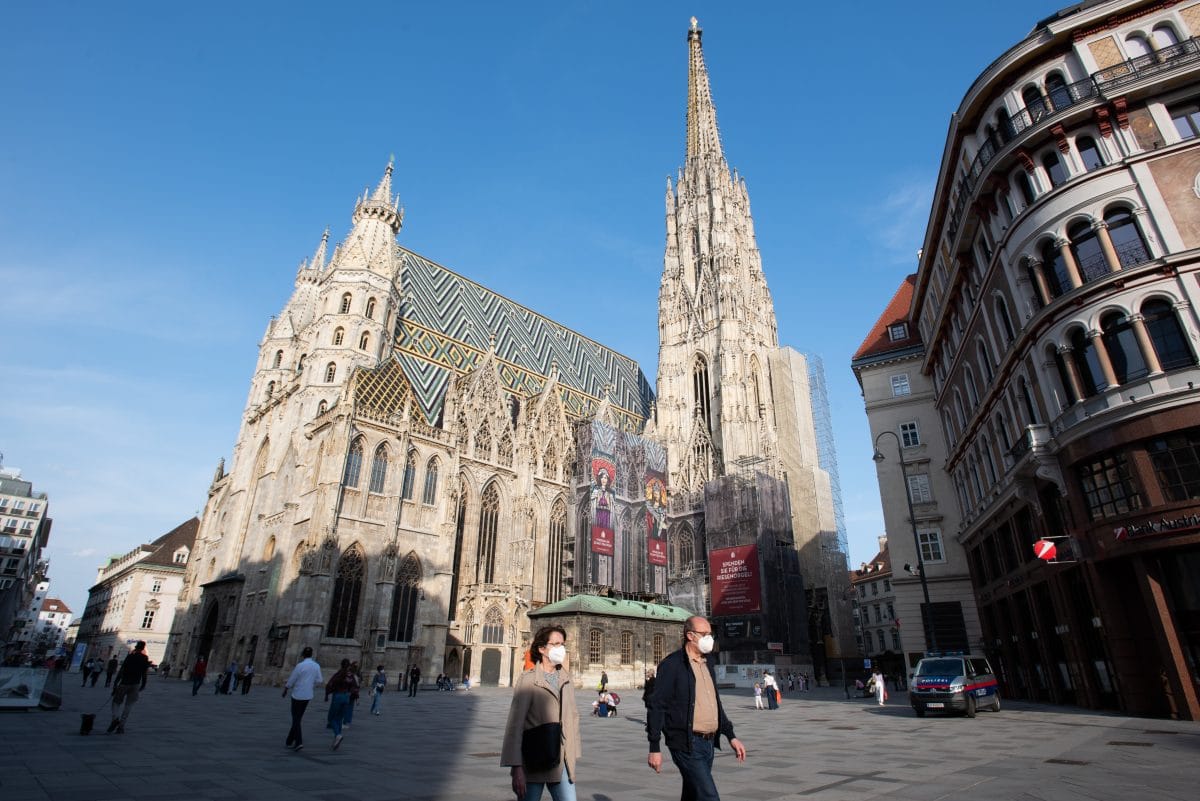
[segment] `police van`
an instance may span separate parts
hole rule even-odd
[[[1000,710],[1001,702],[997,680],[985,657],[959,654],[929,654],[918,662],[909,690],[910,703],[918,717],[924,717],[927,711],[963,713],[970,718],[975,717],[977,708],[984,708],[996,712]]]

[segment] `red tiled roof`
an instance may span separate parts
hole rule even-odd
[[[916,326],[909,321],[908,314],[916,284],[916,273],[907,276],[852,358],[854,360],[914,346],[920,344],[920,338]],[[907,323],[909,337],[902,340],[892,340],[889,334],[889,327],[898,323]]]
[[[70,609],[62,600],[55,598],[45,598],[39,611],[44,612],[71,613]]]

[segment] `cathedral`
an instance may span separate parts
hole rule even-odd
[[[510,683],[539,618],[585,614],[639,621],[612,631],[612,655],[591,630],[590,654],[571,652],[576,665],[625,665],[632,680],[678,637],[678,622],[690,613],[715,613],[709,550],[762,543],[758,557],[772,590],[732,611],[727,630],[739,636],[748,662],[773,638],[796,664],[819,664],[840,635],[834,597],[846,575],[844,552],[836,570],[820,571],[827,542],[838,542],[829,473],[819,465],[806,358],[778,344],[775,315],[754,237],[747,186],[725,163],[696,20],[689,33],[686,163],[666,189],[666,246],[660,291],[658,392],[633,360],[399,245],[404,213],[392,185],[393,166],[356,200],[349,235],[330,252],[327,230],[312,256],[299,265],[291,298],[266,327],[228,471],[223,460],[213,476],[165,658],[177,670],[204,654],[213,665],[251,662],[266,680],[278,679],[310,645],[325,666],[344,658],[397,671],[416,664],[426,676],[442,673],[492,685]],[[705,520],[722,519],[722,539],[709,542]],[[634,658],[634,645],[653,641],[654,650]]]

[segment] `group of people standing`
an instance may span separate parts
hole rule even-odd
[[[82,681],[81,686],[87,687],[90,679],[91,686],[95,686],[102,672],[106,678],[104,686],[109,688],[120,663],[115,653],[107,662],[100,658],[88,658],[81,667]]]
[[[241,694],[245,695],[249,693],[255,673],[254,665],[248,663],[240,669],[236,661],[231,661],[230,665],[223,671],[217,674],[214,681],[214,694],[233,694],[241,686]],[[197,695],[207,676],[208,664],[205,657],[201,654],[193,666],[191,675],[193,684],[192,689],[192,696]]]

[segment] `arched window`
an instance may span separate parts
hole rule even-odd
[[[283,357],[283,350],[278,350],[275,354],[273,362],[273,368],[280,368],[282,363]]]
[[[589,637],[588,660],[590,664],[603,664],[604,657],[603,638],[603,631],[599,629],[591,629],[589,632]]]
[[[1070,242],[1070,248],[1080,272],[1084,284],[1103,278],[1110,273],[1107,259],[1103,251],[1098,237],[1089,221],[1081,220],[1071,225],[1068,229],[1067,235]]]
[[[318,417],[323,414],[327,411],[328,406],[327,401],[322,400],[318,403],[317,412]]]
[[[351,293],[346,293],[342,296],[339,308],[339,313],[344,314],[348,313],[350,310],[352,298]]]
[[[491,460],[491,441],[490,430],[485,422],[478,430],[475,436],[474,451],[475,458],[482,460]]]
[[[476,561],[476,581],[480,583],[494,583],[495,573],[495,558],[497,543],[499,511],[499,494],[495,483],[490,483],[484,491],[482,497],[478,531]]]
[[[1173,27],[1167,23],[1160,23],[1153,28],[1152,35],[1152,40],[1156,50],[1160,50],[1178,45],[1180,40]]]
[[[1074,388],[1069,375],[1067,365],[1061,354],[1055,346],[1049,345],[1047,351],[1048,358],[1054,363],[1063,395],[1059,405],[1064,409],[1081,399],[1076,396]]]
[[[970,404],[973,408],[978,404],[979,400],[978,390],[973,373],[967,365],[964,369],[964,382]]]
[[[383,493],[388,467],[388,450],[386,444],[381,443],[374,452],[369,485],[369,491],[375,493]]]
[[[977,356],[986,381],[989,385],[992,383],[994,376],[991,359],[984,340],[980,338],[977,343]]]
[[[659,633],[653,635],[652,642],[652,659],[655,664],[660,664],[664,656],[665,644],[665,638],[663,634]]]
[[[547,447],[543,457],[543,475],[547,478],[552,479],[557,479],[559,466],[556,450],[556,443],[551,442]]]
[[[1021,399],[1024,404],[1029,424],[1035,424],[1039,423],[1039,417],[1026,380],[1023,376],[1020,380],[1020,389]]]
[[[1148,249],[1132,213],[1126,207],[1115,207],[1106,211],[1104,219],[1121,267],[1126,268],[1147,262],[1151,259]]]
[[[695,548],[694,535],[690,526],[684,525],[679,530],[676,536],[674,563],[681,568],[691,567],[695,560]]]
[[[266,392],[266,398],[269,399],[273,396],[275,389],[275,381],[271,381],[267,383]]]
[[[1195,360],[1178,319],[1170,304],[1164,300],[1154,299],[1143,304],[1141,312],[1154,349],[1163,371],[1175,369],[1195,364]]]
[[[697,356],[693,364],[693,390],[694,414],[703,419],[707,428],[711,431],[710,382],[707,361],[701,356]]]
[[[956,387],[953,394],[954,404],[954,410],[956,414],[956,418],[957,426],[960,431],[965,431],[968,418],[962,399],[962,395]]]
[[[342,345],[344,341],[344,329],[340,327],[334,329],[332,340],[332,344],[336,346]]]
[[[1119,312],[1114,311],[1106,314],[1101,318],[1100,326],[1103,333],[1102,339],[1117,378],[1118,383],[1125,384],[1144,377],[1149,371],[1138,345],[1132,323]]]
[[[376,306],[376,300],[372,297],[367,300],[364,315],[369,319],[373,320]]]
[[[568,554],[564,548],[566,524],[566,504],[559,498],[553,505],[549,522],[549,534],[547,542],[547,562],[545,594],[547,603],[552,603],[561,599],[564,587],[563,576],[563,566]]]
[[[1048,108],[1039,88],[1031,85],[1022,90],[1022,97],[1024,101],[1032,123],[1036,123],[1048,114]]]
[[[347,487],[356,488],[359,482],[363,458],[363,442],[361,438],[357,438],[352,444],[348,452],[343,484]]]
[[[1021,195],[1026,209],[1033,204],[1036,198],[1036,193],[1033,185],[1028,173],[1023,169],[1018,169],[1014,175],[1014,180]]]
[[[326,636],[332,638],[352,638],[355,631],[357,616],[365,575],[365,559],[356,544],[345,552],[339,560],[333,587],[332,598]]]
[[[439,463],[436,457],[429,459],[426,467],[424,484],[422,498],[422,504],[431,505],[435,504],[438,485],[438,479]]]
[[[1072,103],[1065,79],[1059,72],[1052,72],[1047,76],[1046,83],[1047,92],[1051,107],[1055,110],[1061,110],[1069,107]]]
[[[1064,165],[1057,152],[1052,150],[1045,153],[1040,161],[1052,186],[1057,187],[1062,185],[1068,180],[1069,176]]]
[[[997,297],[995,303],[997,315],[1001,323],[1006,338],[1005,342],[1006,346],[1012,344],[1015,339],[1015,335],[1013,325],[1007,309],[1007,306],[1003,298]]]
[[[942,423],[945,436],[948,443],[952,446],[956,443],[957,435],[953,425],[952,419],[948,411],[943,411],[942,416]]]
[[[331,383],[335,382],[337,369],[335,362],[330,362],[327,366],[325,372],[325,383]]]
[[[412,500],[415,488],[415,483],[416,463],[417,455],[415,451],[410,451],[407,456],[404,469],[401,494],[403,500]]]
[[[500,610],[497,606],[491,606],[485,616],[482,634],[482,642],[485,644],[502,644],[504,641],[504,625],[503,616]]]
[[[421,592],[422,569],[416,554],[410,553],[404,559],[399,567],[393,597],[388,639],[397,642],[411,642],[413,638],[415,615]]]
[[[513,462],[513,442],[510,434],[506,431],[501,438],[498,445],[498,461],[502,466],[511,467]]]
[[[1132,33],[1126,37],[1125,42],[1126,48],[1126,52],[1130,59],[1135,59],[1146,56],[1152,55],[1152,49],[1148,41],[1144,35],[1139,33]]]
[[[368,350],[370,342],[370,334],[364,331],[360,336],[358,348],[363,351]]]
[[[1076,146],[1080,156],[1084,169],[1089,172],[1104,166],[1105,163],[1099,147],[1094,139],[1089,136],[1083,136],[1076,139]]]
[[[458,588],[460,577],[465,578],[465,568],[462,564],[462,556],[465,545],[465,522],[467,514],[468,499],[466,482],[460,476],[455,521],[455,534],[453,560],[453,565],[448,606],[448,618],[451,622],[456,619],[458,592]]]
[[[1040,254],[1042,261],[1042,271],[1052,298],[1057,297],[1069,291],[1073,288],[1062,253],[1054,241],[1048,240],[1041,245]]]
[[[629,665],[633,663],[634,647],[634,636],[632,631],[622,631],[620,635],[620,656],[622,665]]]
[[[1071,334],[1069,340],[1073,350],[1071,356],[1074,362],[1085,396],[1090,397],[1098,393],[1103,387],[1103,374],[1091,339],[1082,328],[1075,328]]]
[[[1011,449],[1011,443],[1006,425],[1000,413],[998,413],[994,416],[993,427],[996,435],[1002,444],[1005,452]]]

